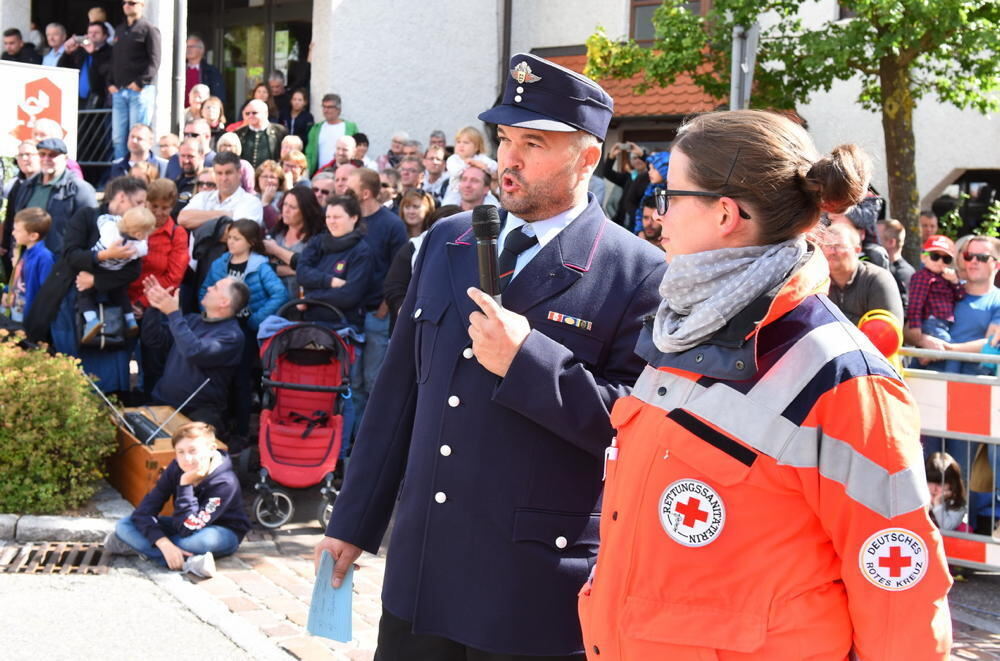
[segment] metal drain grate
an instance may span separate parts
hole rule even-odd
[[[100,543],[50,542],[37,542],[4,548],[0,548],[0,573],[41,574],[105,574],[108,570],[111,556]]]

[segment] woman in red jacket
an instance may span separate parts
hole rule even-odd
[[[593,661],[698,660],[940,660],[948,658],[952,632],[946,596],[951,583],[939,533],[929,519],[916,404],[896,371],[824,295],[830,279],[822,253],[804,238],[823,211],[842,212],[863,198],[869,179],[869,160],[851,144],[820,157],[803,128],[781,116],[759,110],[702,114],[681,128],[674,144],[666,189],[656,195],[669,267],[660,286],[661,306],[642,332],[636,351],[649,363],[629,396],[617,402],[610,417],[619,434],[607,453],[598,565],[579,596],[586,655]]]
[[[188,233],[170,215],[177,200],[178,192],[175,184],[172,180],[160,178],[149,183],[147,190],[146,204],[156,219],[156,230],[147,238],[148,251],[142,262],[141,276],[129,286],[129,294],[137,318],[141,318],[142,312],[150,305],[143,291],[142,282],[149,276],[155,276],[160,285],[169,290],[179,288],[189,262]],[[156,355],[152,352],[141,352],[143,372],[143,390],[149,395],[162,372],[162,366],[167,356]]]

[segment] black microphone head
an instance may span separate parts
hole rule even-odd
[[[494,240],[498,238],[501,230],[501,226],[498,211],[494,205],[478,205],[473,209],[471,222],[474,235],[477,240]]]

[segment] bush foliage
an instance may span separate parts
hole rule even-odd
[[[115,449],[115,428],[102,404],[82,374],[77,360],[60,354],[53,357],[41,350],[25,350],[16,345],[5,331],[0,330],[0,512],[46,514],[82,505],[96,490],[96,482],[102,475],[104,461]]]

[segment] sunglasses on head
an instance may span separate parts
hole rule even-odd
[[[968,262],[973,260],[977,261],[981,263],[987,263],[993,259],[993,256],[990,254],[982,254],[976,253],[964,252],[962,255],[964,260]]]
[[[669,197],[682,196],[703,197],[719,199],[727,196],[721,194],[702,191],[695,191],[664,189],[657,189],[654,194],[657,213],[661,215],[665,214],[669,208]],[[737,205],[740,217],[747,220],[752,218],[747,212]]]
[[[949,255],[934,252],[930,252],[926,253],[931,260],[932,261],[943,261],[944,264],[952,264],[953,258]]]

